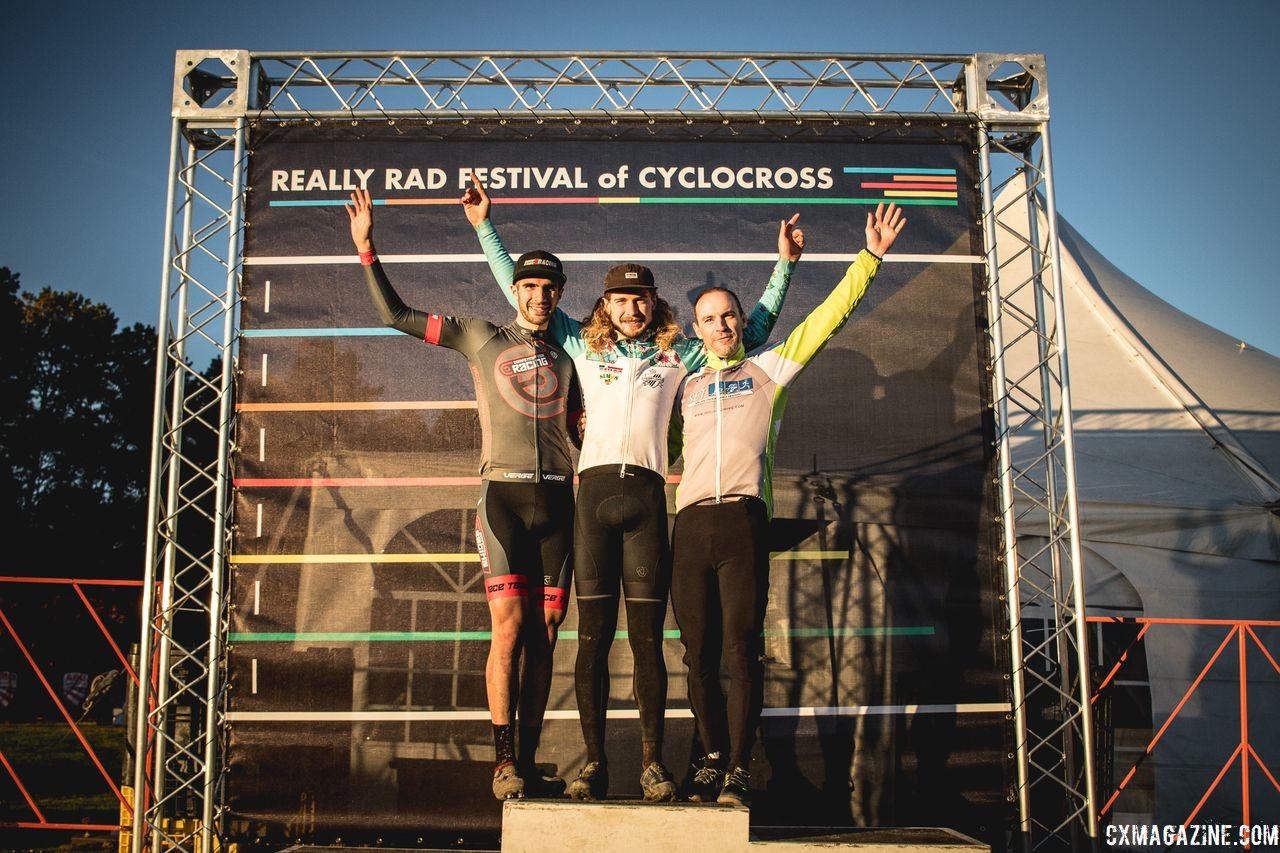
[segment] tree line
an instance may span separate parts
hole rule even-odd
[[[46,577],[140,578],[143,570],[155,370],[156,329],[139,323],[123,327],[111,309],[78,293],[44,288],[37,293],[22,292],[18,273],[0,267],[0,336],[5,352],[0,364],[0,477],[8,544],[3,575]]]

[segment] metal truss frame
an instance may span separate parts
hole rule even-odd
[[[412,119],[443,137],[495,127],[518,138],[589,131],[609,135],[685,133],[700,138],[750,133],[784,137],[839,127],[864,137],[941,132],[961,126],[977,133],[980,163],[1003,551],[1015,785],[1007,792],[1020,817],[1009,843],[1025,849],[1073,849],[1097,844],[1097,827],[1083,593],[1062,292],[1048,131],[1048,89],[1043,56],[1033,54],[867,55],[684,53],[255,52],[178,51],[174,72],[173,117],[164,242],[141,662],[142,686],[137,706],[132,850],[213,850],[225,815],[222,750],[227,647],[226,560],[231,531],[232,396],[237,354],[248,127],[254,122],[386,122]],[[1016,549],[1018,522],[1031,516],[1049,531],[1047,547],[1029,556]],[[1041,449],[1030,464],[1014,465],[1010,448],[1029,439]],[[997,234],[1013,234],[1019,250],[1006,258],[997,253]],[[1022,630],[1023,616],[1045,621],[1049,629],[1033,637]],[[1029,211],[1032,229],[1024,235],[1012,223]],[[203,372],[192,360],[211,354],[214,362]],[[1025,176],[1025,190],[996,196]],[[1030,276],[1010,274],[1030,257]]]

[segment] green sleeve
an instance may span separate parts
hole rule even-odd
[[[667,441],[668,456],[667,460],[668,466],[672,466],[682,453],[683,439],[683,420],[680,407],[679,397],[677,397],[674,410],[669,421]]]
[[[787,362],[800,366],[805,365],[815,357],[825,345],[842,327],[859,303],[880,268],[881,260],[864,249],[849,267],[840,281],[822,303],[817,306],[792,332],[777,350],[777,354]]]
[[[750,313],[743,336],[743,343],[746,350],[750,351],[766,343],[780,313],[790,284],[791,278],[797,262],[780,258],[776,263],[766,288],[760,300]]]

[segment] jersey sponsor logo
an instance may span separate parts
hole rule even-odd
[[[536,370],[540,368],[551,366],[552,361],[548,358],[549,352],[536,352],[528,356],[498,363],[497,368],[502,375],[510,377]]]
[[[662,372],[651,369],[644,374],[641,379],[641,384],[650,388],[661,388],[665,381],[665,376]]]
[[[532,480],[537,476],[533,473],[529,472],[504,472],[502,476],[506,479],[517,480]]]
[[[610,385],[620,377],[624,371],[622,367],[610,365],[601,365],[598,370],[598,379],[607,385]]]
[[[695,393],[688,398],[690,406],[695,406],[714,401],[718,398],[722,399],[753,394],[754,390],[754,380],[750,376],[744,379],[721,381],[711,381],[703,388],[698,389]]]
[[[586,361],[602,362],[611,364],[617,361],[618,356],[614,349],[610,348],[601,352],[587,350],[585,355]]]
[[[547,473],[542,473],[542,479],[552,482],[566,482],[568,478],[566,475]]]
[[[534,344],[520,344],[504,351],[495,359],[493,381],[504,401],[514,410],[528,417],[541,419],[558,416],[565,411],[566,403],[565,387],[556,373],[554,362],[560,354],[538,341]]]

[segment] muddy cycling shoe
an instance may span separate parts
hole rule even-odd
[[[494,770],[492,784],[492,790],[496,799],[501,800],[520,798],[525,797],[525,781],[519,774],[513,763],[508,762],[498,766]]]
[[[715,766],[715,762],[719,760],[719,755],[706,757],[693,764],[694,772],[688,791],[688,799],[693,802],[715,802],[724,783],[725,772],[722,768]]]
[[[546,774],[535,767],[520,771],[520,775],[524,780],[524,796],[528,798],[536,798],[543,799],[564,797],[566,790],[566,782],[558,776]]]
[[[649,764],[642,773],[640,780],[644,800],[652,802],[668,802],[676,800],[677,787],[671,774],[661,763],[656,761]]]
[[[748,806],[750,797],[750,775],[744,768],[736,766],[730,769],[725,775],[722,789],[716,801],[722,804],[729,804],[743,806]]]
[[[591,801],[600,800],[606,797],[608,786],[608,774],[607,767],[601,762],[594,761],[586,764],[575,779],[568,785],[568,794],[572,799]]]

